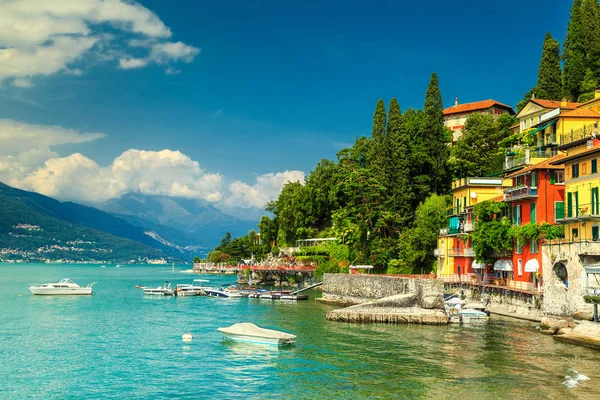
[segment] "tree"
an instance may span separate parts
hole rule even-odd
[[[400,257],[397,261],[393,263],[392,267],[403,272],[422,273],[427,273],[431,271],[435,262],[434,249],[437,248],[437,237],[440,229],[446,226],[448,222],[447,211],[447,196],[432,195],[417,208],[415,220],[413,226],[404,232],[400,240]]]
[[[535,96],[536,88],[534,87],[529,90],[524,96],[522,100],[518,102],[516,108],[516,112],[518,113],[528,104],[531,99]]]
[[[386,183],[389,196],[388,201],[388,208],[398,214],[401,227],[405,227],[412,221],[413,215],[413,209],[412,205],[414,198],[413,189],[411,183],[411,160],[410,156],[411,150],[410,144],[411,140],[410,131],[409,127],[404,124],[399,104],[394,97],[390,103],[388,119],[388,127],[389,147],[391,150],[390,176]]]
[[[539,98],[553,100],[560,100],[562,97],[562,84],[560,60],[560,47],[558,42],[547,32],[544,42],[542,56],[538,72],[538,77],[536,89],[536,93]]]
[[[377,139],[385,135],[386,125],[386,113],[384,101],[380,99],[376,104],[376,108],[374,113],[373,120],[372,135],[373,139]]]
[[[414,179],[419,183],[424,184],[429,186],[429,194],[439,194],[443,193],[448,189],[449,181],[446,171],[446,166],[449,156],[449,149],[450,135],[444,124],[443,115],[443,104],[438,82],[438,78],[436,73],[432,73],[429,85],[426,92],[421,133],[421,140],[412,160],[419,162],[415,158],[421,158],[420,167],[420,174]]]
[[[565,97],[575,102],[581,93],[580,89],[580,85],[584,78],[586,69],[586,58],[584,40],[583,36],[584,32],[581,13],[582,0],[574,0],[571,10],[571,14],[566,37],[563,46],[563,58],[564,62],[563,83],[563,90]]]
[[[476,113],[470,115],[467,119],[463,130],[463,134],[452,150],[453,156],[451,160],[452,167],[455,178],[460,178],[472,176],[485,176],[502,170],[504,153],[498,144],[512,132],[508,128],[515,122],[515,118],[507,114],[503,115],[496,121],[491,115],[484,113]]]
[[[299,182],[288,182],[283,187],[277,200],[268,203],[266,210],[274,213],[278,222],[278,230],[277,241],[278,245],[286,245],[290,246],[295,245],[297,228],[307,227],[306,220],[308,202],[306,199],[307,192],[304,185]]]
[[[277,237],[278,227],[276,220],[272,220],[269,216],[262,216],[258,225],[260,234],[260,238],[262,242],[270,247],[271,243],[276,241]]]

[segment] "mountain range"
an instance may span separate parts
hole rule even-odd
[[[125,262],[151,259],[188,260],[195,256],[203,256],[211,249],[227,231],[238,236],[257,226],[254,222],[243,221],[222,213],[211,205],[186,199],[128,194],[121,198],[99,205],[100,209],[71,202],[62,202],[37,193],[25,191],[0,183],[0,259],[26,260],[37,261],[41,260],[102,261]]]

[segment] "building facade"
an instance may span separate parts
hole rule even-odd
[[[457,98],[454,106],[446,108],[444,111],[444,125],[452,131],[452,139],[454,144],[462,135],[462,129],[464,126],[469,115],[476,113],[487,113],[496,118],[505,113],[514,115],[514,111],[511,107],[494,100],[487,100],[463,104],[459,104]]]

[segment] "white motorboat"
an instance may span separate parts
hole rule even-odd
[[[288,333],[269,329],[261,328],[252,323],[238,323],[226,328],[217,328],[224,336],[233,340],[247,342],[263,344],[282,345],[290,344],[294,343],[296,336]]]
[[[464,308],[465,302],[459,298],[455,297],[444,302],[445,309],[451,323],[459,323],[464,324],[473,322],[486,321],[489,319],[489,314],[483,310],[474,307]]]
[[[195,287],[191,284],[177,284],[174,294],[177,296],[185,297],[196,296],[203,294],[203,290]]]
[[[60,282],[54,283],[48,283],[37,286],[32,286],[28,289],[35,295],[91,295],[93,290],[92,291],[92,286],[97,282],[89,283],[86,287],[82,287],[67,278],[63,278]]]
[[[466,308],[459,311],[459,315],[461,323],[469,323],[473,321],[480,322],[478,321],[486,322],[489,318],[488,314],[484,311],[473,308]]]
[[[171,283],[170,281],[166,281],[163,285],[156,288],[148,288],[144,287],[143,289],[145,294],[149,295],[153,295],[172,296],[174,293],[174,291],[171,287]]]

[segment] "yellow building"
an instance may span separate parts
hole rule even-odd
[[[559,109],[561,110],[558,112],[572,110],[581,105],[580,103],[561,101],[538,99],[532,98],[521,110],[516,116],[519,122],[519,131],[521,132],[533,128],[543,121],[542,115],[554,110]]]
[[[474,253],[467,243],[461,240],[461,236],[473,231],[473,219],[472,210],[473,206],[479,203],[502,195],[505,188],[512,186],[512,180],[495,177],[472,177],[455,180],[452,184],[452,206],[448,209],[449,223],[448,227],[442,229],[438,237],[438,244],[435,254],[437,258],[437,275],[448,275],[457,273],[454,263],[455,257],[465,257],[474,258]]]
[[[459,104],[457,97],[454,106],[444,109],[444,123],[452,132],[452,139],[454,143],[461,137],[463,128],[469,115],[476,113],[488,113],[496,118],[503,114],[508,113],[512,115],[515,113],[511,107],[494,100],[487,100],[463,104]]]

